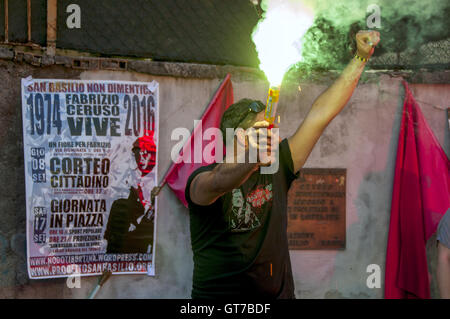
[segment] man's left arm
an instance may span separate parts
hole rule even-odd
[[[379,33],[375,31],[361,31],[356,34],[357,50],[357,55],[365,60],[353,58],[336,81],[324,92],[316,99],[306,117],[297,130],[288,140],[294,166],[294,172],[298,172],[306,161],[314,146],[324,130],[331,121],[344,107],[352,95],[365,66],[366,62],[374,52],[374,46],[379,43],[380,38]]]

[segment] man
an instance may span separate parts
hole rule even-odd
[[[307,116],[294,135],[282,141],[277,150],[270,148],[271,132],[266,129],[269,124],[264,121],[264,104],[257,101],[243,100],[229,107],[223,116],[221,126],[222,133],[227,128],[255,128],[264,142],[237,134],[236,141],[246,146],[244,155],[236,153],[233,161],[201,167],[189,177],[186,188],[186,198],[189,204],[191,239],[194,257],[194,266],[192,298],[216,298],[236,296],[244,297],[295,298],[293,281],[287,242],[287,193],[292,182],[308,157],[313,147],[328,124],[344,107],[354,91],[367,60],[373,53],[374,47],[379,41],[379,32],[360,31],[356,36],[357,51],[355,56],[332,86],[319,96],[313,104]],[[263,153],[270,155],[255,163],[240,161],[249,157],[251,146],[256,147]],[[279,154],[277,173],[271,174],[260,174],[259,170],[262,165],[270,165],[277,160],[272,154]]]
[[[132,177],[132,181],[126,181],[130,187],[128,198],[120,198],[114,201],[111,207],[105,232],[104,237],[107,241],[106,253],[150,253],[153,244],[154,214],[153,204],[151,200],[151,191],[154,185],[153,177],[145,178],[153,169],[156,163],[156,148],[153,131],[147,131],[145,135],[137,139],[133,144],[132,152],[133,152],[137,167]]]
[[[438,246],[437,276],[437,278],[441,299],[450,299],[450,208],[442,218],[438,226],[437,234]]]

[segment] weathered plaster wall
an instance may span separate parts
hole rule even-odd
[[[347,248],[343,251],[291,251],[297,298],[383,298],[383,289],[369,289],[366,285],[366,266],[373,263],[384,266],[395,157],[402,103],[401,78],[392,78],[386,75],[374,75],[366,82],[359,85],[344,111],[330,124],[316,146],[307,162],[305,167],[332,167],[347,168]],[[82,277],[80,289],[67,289],[65,279],[29,280],[26,272],[24,181],[20,92],[20,78],[31,75],[35,78],[60,78],[145,81],[157,80],[160,85],[160,118],[159,177],[163,176],[170,164],[170,150],[176,142],[169,141],[172,130],[177,127],[193,128],[193,120],[198,119],[220,82],[221,78],[185,78],[119,71],[82,71],[58,66],[38,67],[0,60],[0,197],[0,298],[85,298],[98,281],[95,277]],[[192,256],[190,241],[188,212],[169,189],[165,187],[159,196],[158,203],[156,262],[156,277],[132,275],[113,276],[98,294],[98,298],[189,298],[192,281]],[[295,131],[314,100],[330,84],[328,79],[324,85],[302,83],[300,92],[296,82],[283,87],[279,107],[281,119],[281,135],[286,137]],[[417,99],[428,103],[419,103],[426,118],[441,144],[449,154],[449,141],[445,107],[449,99],[449,85],[413,85],[412,89]],[[267,83],[254,77],[232,76],[235,101],[245,97],[266,99]],[[431,271],[435,266],[435,246],[430,244]],[[437,296],[434,280],[432,286],[433,297]]]

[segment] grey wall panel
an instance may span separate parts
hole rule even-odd
[[[158,60],[253,66],[259,65],[254,45],[251,39],[251,33],[258,19],[257,13],[250,1],[232,0],[225,1],[217,0],[200,0],[196,1],[180,0],[153,1],[145,0],[137,0],[132,2],[116,0],[101,0],[97,1],[81,0],[75,1],[81,7],[81,29],[68,29],[66,21],[69,14],[65,12],[67,7],[73,0],[60,0],[58,4],[58,34],[57,47],[80,50],[111,55],[126,55],[148,57]]]
[[[9,28],[8,30],[9,42],[20,42],[22,43],[27,42],[27,0],[9,0],[8,3]]]
[[[31,36],[32,42],[44,46],[46,42],[46,34],[47,12],[47,0],[31,0]]]

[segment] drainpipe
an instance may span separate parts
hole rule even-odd
[[[27,31],[28,39],[27,37],[28,43],[31,43],[31,0],[27,0]]]
[[[47,55],[54,56],[56,52],[57,27],[57,0],[47,0],[47,49],[46,51]]]

